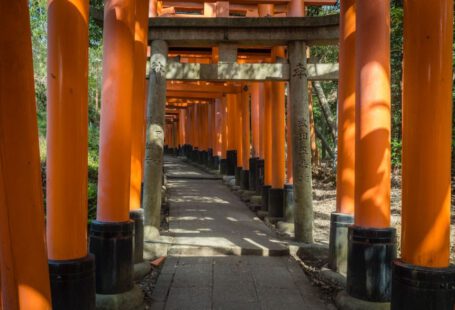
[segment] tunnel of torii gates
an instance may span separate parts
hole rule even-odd
[[[97,218],[87,231],[88,0],[48,1],[48,41],[47,208],[44,216],[41,184],[28,0],[19,0],[0,3],[0,251],[1,303],[3,309],[64,309],[92,309],[104,301],[139,293],[133,282],[133,265],[143,262],[142,239],[155,240],[159,234],[164,142],[170,149],[236,178],[237,185],[263,196],[263,207],[270,215],[295,223],[295,240],[312,244],[313,221],[308,80],[338,80],[337,206],[331,220],[330,269],[347,274],[347,296],[369,302],[368,307],[390,301],[392,309],[452,309],[454,301],[455,271],[449,263],[451,134],[453,1],[404,1],[403,124],[401,258],[397,258],[395,231],[390,222],[390,33],[389,0],[341,0],[340,16],[304,17],[305,6],[335,4],[329,0],[234,0],[230,2],[187,2],[136,0],[106,0],[104,10],[104,52]],[[309,45],[326,45],[339,43],[339,64],[307,63]],[[147,45],[151,46],[148,91],[146,77]]]

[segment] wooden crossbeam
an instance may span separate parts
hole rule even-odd
[[[167,97],[170,98],[179,98],[200,99],[212,99],[221,98],[224,94],[220,92],[202,92],[182,91],[167,91]]]
[[[263,64],[201,64],[193,63],[189,64],[175,63],[170,62],[167,67],[166,79],[171,80],[176,80],[189,81],[193,80],[214,81],[264,81],[268,80],[281,81],[288,81],[290,76],[289,68],[289,64],[285,63]],[[308,80],[338,80],[338,64],[309,64],[307,70]]]
[[[245,46],[273,46],[286,45],[292,41],[304,41],[310,45],[337,44],[339,35],[339,15],[328,15],[330,16],[307,17],[284,17],[262,18],[249,17],[233,18],[170,18],[166,17],[149,19],[149,41],[162,40],[167,42],[170,47],[209,47],[216,46],[221,42],[226,44],[233,43],[240,47]]]
[[[201,93],[199,92],[208,93],[240,93],[242,90],[240,85],[236,85],[228,84],[228,85],[208,83],[176,83],[168,80],[167,87],[167,91],[182,92],[186,92]]]
[[[291,1],[289,0],[229,0],[229,3],[232,4],[254,5],[263,4],[287,4]],[[306,0],[305,2],[305,6],[317,6],[330,5],[334,5],[336,4],[336,0]],[[192,0],[191,2],[197,3],[212,2],[216,2],[219,0]],[[166,0],[166,2],[170,3],[175,2],[182,2],[182,0]]]

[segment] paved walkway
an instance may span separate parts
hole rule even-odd
[[[220,181],[177,158],[165,157],[165,167],[168,178],[169,201],[170,207],[169,230],[173,242],[153,293],[152,309],[281,309],[327,309],[326,305],[319,298],[319,292],[311,284],[297,262],[288,255],[288,250],[254,214]]]

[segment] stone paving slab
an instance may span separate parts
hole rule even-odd
[[[151,309],[196,309],[245,310],[264,309],[283,310],[302,309],[331,309],[321,298],[318,289],[313,286],[295,259],[289,256],[289,248],[275,238],[267,226],[261,221],[232,193],[220,181],[201,179],[177,179],[168,180],[170,213],[169,220],[169,230],[172,237],[172,243],[153,292]],[[173,173],[173,168],[182,171],[195,169],[174,158],[165,158],[168,173]]]

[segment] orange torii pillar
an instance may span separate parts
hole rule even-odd
[[[260,110],[260,104],[259,83],[250,83],[251,112],[251,153],[249,161],[249,190],[255,192],[257,187],[258,173],[259,147],[259,131],[260,123],[259,125],[260,117],[259,118]]]
[[[235,104],[236,106],[234,120],[234,133],[236,137],[236,144],[237,164],[235,172],[235,185],[241,187],[241,178],[243,167],[244,162],[243,161],[243,122],[244,117],[243,116],[243,105],[244,97],[243,93],[235,94],[236,101]]]
[[[263,153],[262,185],[261,193],[262,199],[262,211],[266,212],[268,210],[269,200],[269,193],[271,188],[272,182],[272,130],[271,126],[272,110],[271,111],[273,101],[272,94],[272,82],[267,81],[262,83],[264,100],[262,118],[261,125],[262,123],[262,129]],[[272,17],[274,14],[274,4],[258,4],[258,15],[261,17]],[[257,164],[260,170],[261,161]],[[270,59],[268,59],[269,63]]]
[[[392,261],[396,256],[395,229],[390,227],[390,177],[391,169],[390,150],[391,108],[390,97],[390,1],[376,0],[369,0],[356,2],[356,111],[355,170],[355,216],[354,225],[349,227],[347,285],[347,291],[351,298],[355,298],[370,302],[390,302],[391,272]]]
[[[285,151],[286,157],[286,181],[284,185],[283,201],[284,211],[284,218],[285,222],[290,223],[294,223],[294,194],[293,177],[292,142],[291,117],[291,103],[289,97],[289,87],[288,90],[288,94],[286,102],[286,153]],[[291,0],[288,5],[288,11],[287,16],[292,17],[301,17],[305,15],[305,5],[304,0]]]
[[[392,269],[392,309],[453,309],[455,302],[455,266],[450,264],[451,180],[452,110],[452,73],[453,15],[453,0],[447,0],[432,2],[404,0],[404,7],[403,127],[402,174],[402,216],[401,259],[394,261]]]
[[[272,82],[272,96],[273,100],[271,109],[272,151],[271,157],[272,165],[271,187],[269,191],[268,204],[268,215],[272,218],[282,218],[284,214],[284,195],[285,173],[285,86],[286,82]],[[272,61],[279,57],[285,58],[285,52],[283,47],[274,47],[272,50]]]
[[[29,9],[28,1],[0,2],[0,64],[0,144],[0,276],[0,309],[28,309],[47,310],[52,308],[45,239],[42,191],[34,83]]]
[[[179,146],[178,144],[179,151],[179,155],[184,155],[184,151],[186,144],[186,116],[186,112],[188,112],[184,109],[180,109],[179,112],[178,128],[179,136]]]
[[[227,98],[225,94],[221,99],[220,108],[220,139],[221,144],[220,149],[220,172],[223,176],[227,174],[227,160],[228,136],[227,138],[228,130],[228,125],[227,102]]]
[[[208,163],[208,144],[209,138],[208,140],[209,135],[208,130],[208,114],[209,104],[207,103],[199,106],[200,108],[201,113],[201,117],[199,119],[200,121],[198,131],[200,138],[201,142],[201,146],[199,152],[200,159],[199,163],[205,165],[209,164]]]
[[[237,165],[237,141],[238,137],[237,137],[235,128],[237,127],[236,120],[237,114],[236,116],[237,106],[237,94],[226,94],[227,102],[227,148],[226,155],[227,163],[226,174],[229,176],[235,176],[235,173]]]
[[[336,211],[331,214],[329,252],[329,268],[346,275],[347,268],[348,234],[348,226],[354,223],[354,195],[355,173],[355,97],[355,59],[356,11],[355,0],[341,0],[340,5],[340,28],[339,51],[339,74],[340,76],[338,84],[338,141],[337,164],[337,182]]]
[[[272,93],[272,82],[268,81],[264,83],[264,122],[264,163],[263,176],[262,199],[262,211],[268,211],[269,192],[270,192],[272,181],[272,129],[271,125],[272,119],[272,106],[273,102]]]
[[[242,150],[242,168],[240,172],[240,188],[243,190],[249,190],[250,186],[249,182],[250,164],[250,154],[251,156],[250,147],[251,147],[250,142],[251,137],[250,126],[250,85],[245,83],[242,88],[242,91],[240,95],[240,110],[242,123],[241,124],[242,132],[241,136]]]
[[[256,181],[254,189],[257,194],[261,194],[264,183],[264,158],[265,136],[265,87],[263,82],[257,84],[257,94],[256,92],[258,103],[258,142],[257,159],[255,167],[256,171]],[[254,101],[255,94],[253,94],[253,99]]]
[[[113,302],[117,297],[112,296],[124,296],[124,292],[137,293],[137,298],[131,298],[130,307],[139,306],[142,302],[139,291],[133,289],[133,234],[134,224],[129,218],[131,151],[131,109],[133,97],[134,47],[134,22],[135,0],[107,0],[105,4],[103,42],[104,42],[102,103],[100,133],[100,160],[98,185],[97,220],[91,223],[90,234],[90,252],[95,255],[96,275],[96,292],[101,295],[107,295],[99,299],[100,303]]]
[[[146,73],[147,49],[149,5],[149,0],[136,0],[135,2],[134,41],[134,71],[133,98],[131,112],[132,121],[131,126],[132,139],[131,150],[130,194],[130,219],[134,221],[134,238],[133,259],[135,264],[141,264],[138,270],[143,270],[146,274],[150,269],[150,264],[144,263],[143,252],[143,246],[144,242],[143,229],[144,213],[141,207],[141,203],[143,187],[143,159],[145,147],[145,127],[146,87],[146,81],[145,77]]]
[[[212,143],[213,147],[212,160],[212,164],[211,168],[215,170],[220,170],[220,162],[222,151],[221,153],[222,137],[222,98],[216,98],[213,106],[213,112],[212,116],[213,120],[213,130],[212,137],[213,141]]]
[[[213,163],[213,147],[214,143],[215,127],[214,125],[215,121],[215,117],[214,113],[215,113],[214,101],[210,102],[207,106],[207,129],[206,133],[208,140],[207,138],[208,143],[207,148],[208,146],[208,154],[207,165],[208,167],[212,167]]]
[[[50,277],[52,293],[53,309],[95,309],[95,263],[93,255],[88,255],[87,244],[87,222],[88,218],[87,191],[88,113],[88,20],[89,4],[88,0],[76,0],[65,2],[55,1],[48,1],[48,46],[47,139],[47,239]]]

